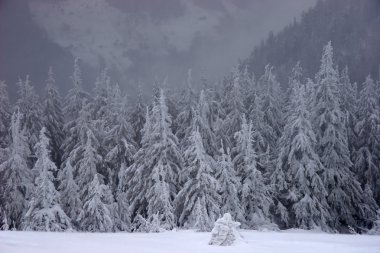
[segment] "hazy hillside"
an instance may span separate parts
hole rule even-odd
[[[342,67],[347,64],[350,70],[351,79],[361,84],[368,72],[377,77],[380,60],[380,1],[374,0],[329,0],[327,1],[319,1],[315,7],[304,14],[299,22],[295,22],[276,35],[271,34],[260,46],[256,47],[252,54],[246,61],[256,75],[261,75],[264,70],[264,66],[269,63],[275,66],[278,72],[278,76],[282,83],[287,83],[288,76],[295,63],[300,60],[303,67],[306,71],[308,76],[313,76],[318,69],[320,62],[320,50],[327,41],[331,40],[334,47],[335,59],[335,63]]]

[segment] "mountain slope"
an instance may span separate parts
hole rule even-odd
[[[334,55],[335,63],[342,68],[347,64],[350,70],[351,79],[361,84],[368,72],[377,77],[380,60],[380,1],[376,0],[326,0],[324,1],[319,1],[315,7],[303,14],[301,20],[288,26],[281,32],[276,35],[271,34],[260,46],[256,47],[250,56],[245,62],[256,75],[261,75],[266,64],[271,64],[276,67],[278,76],[282,83],[287,83],[289,74],[292,68],[299,59],[303,67],[309,77],[313,77],[317,70],[320,64],[319,60],[322,48],[328,41],[332,41],[334,48]]]

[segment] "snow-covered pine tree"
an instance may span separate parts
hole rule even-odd
[[[82,109],[83,104],[84,100],[88,100],[89,96],[86,92],[83,91],[82,82],[83,84],[81,70],[79,64],[79,59],[75,57],[74,64],[74,70],[72,76],[70,77],[72,81],[73,84],[73,88],[69,90],[67,96],[65,97],[64,112],[66,117],[69,122],[78,118],[80,110]]]
[[[348,141],[351,158],[353,158],[353,155],[357,138],[354,130],[357,119],[357,114],[356,116],[358,103],[357,96],[358,92],[356,83],[351,83],[348,71],[347,65],[341,72],[339,80],[339,93],[341,104],[340,102],[342,111],[346,113],[346,121],[348,137]]]
[[[61,98],[55,84],[54,74],[52,69],[50,66],[48,73],[48,78],[46,81],[46,95],[44,107],[44,119],[43,121],[46,128],[46,134],[50,141],[51,151],[51,156],[54,163],[60,168],[62,155],[61,146],[63,142],[64,138],[63,125],[64,127],[64,118],[63,116]]]
[[[181,180],[184,184],[182,189],[178,194],[175,201],[176,214],[178,215],[178,223],[182,226],[190,228],[194,228],[200,231],[211,231],[214,222],[220,214],[220,202],[221,200],[218,191],[219,187],[218,182],[215,178],[215,171],[216,165],[214,159],[207,154],[203,146],[201,136],[197,128],[195,129],[190,137],[190,145],[184,152],[184,159],[185,161],[184,168],[181,174]]]
[[[207,95],[205,91],[201,90],[197,106],[197,110],[195,114],[195,124],[192,125],[198,128],[202,138],[203,145],[207,153],[208,154],[213,157],[217,154],[217,148],[216,137],[214,131],[214,122],[212,113],[212,109],[209,103]]]
[[[22,126],[25,130],[29,145],[31,150],[33,151],[36,143],[38,142],[39,134],[42,127],[42,110],[40,101],[39,97],[35,91],[34,87],[30,83],[29,76],[26,76],[25,81],[19,80],[18,84],[19,88],[19,97],[17,101],[16,106],[22,115],[23,115],[22,120]]]
[[[376,215],[373,207],[364,202],[363,191],[359,183],[350,169],[352,166],[348,146],[346,122],[346,117],[340,106],[338,91],[338,75],[333,66],[333,48],[330,41],[324,48],[321,63],[320,69],[317,75],[317,89],[315,94],[314,117],[314,127],[317,137],[318,147],[318,151],[321,161],[325,168],[322,174],[322,178],[328,193],[328,203],[330,207],[330,217],[333,222],[332,227],[339,230],[344,229],[349,226],[358,230],[360,226],[370,223]]]
[[[128,170],[127,177],[128,187],[127,191],[131,201],[131,209],[134,216],[139,214],[146,218],[150,221],[154,214],[159,214],[161,226],[166,229],[172,229],[175,223],[172,204],[174,198],[178,191],[178,176],[182,166],[182,157],[178,147],[178,140],[171,130],[171,120],[163,91],[161,90],[159,100],[154,104],[152,115],[152,123],[147,118],[143,133],[142,148],[135,155],[135,162]]]
[[[3,201],[4,211],[9,219],[9,223],[17,227],[13,227],[13,229],[19,228],[21,220],[27,206],[27,201],[33,187],[33,175],[31,170],[28,166],[28,157],[31,156],[26,134],[22,127],[22,115],[18,110],[12,115],[11,126],[11,142],[8,159],[0,165],[0,171],[4,179],[3,184],[3,190],[1,198]]]
[[[378,103],[378,94],[376,91],[377,87],[371,77],[367,76],[366,80],[363,84],[358,103],[358,120],[355,126],[355,132],[357,136],[357,149],[354,155],[354,166],[357,177],[363,186],[368,185],[373,193],[376,200],[380,205],[380,124],[380,107]]]
[[[255,77],[254,73],[250,73],[248,69],[248,68],[247,64],[246,66],[242,66],[238,68],[242,69],[243,67],[243,71],[239,72],[241,73],[241,78],[240,76],[241,82],[241,86],[244,93],[242,93],[245,110],[248,113],[250,109],[251,105],[254,101],[255,96],[257,88]]]
[[[53,183],[55,180],[53,173],[57,171],[57,167],[51,159],[50,156],[50,152],[48,148],[50,143],[48,138],[46,135],[46,129],[44,126],[40,132],[39,140],[35,147],[37,159],[33,169],[37,175],[33,192],[32,192],[28,207],[28,210],[24,218],[23,225],[23,229],[27,230],[42,231],[65,231],[71,228],[71,224],[70,219],[63,210],[60,204],[60,196]]]
[[[82,210],[78,217],[79,226],[83,231],[94,232],[108,232],[113,231],[114,227],[112,215],[112,212],[106,202],[109,196],[110,190],[107,186],[100,182],[102,180],[98,178],[103,176],[95,172],[91,181],[88,186],[88,193],[83,201],[84,205]]]
[[[107,152],[105,156],[105,160],[108,171],[108,180],[113,192],[116,192],[117,188],[119,170],[123,163],[126,166],[131,166],[133,159],[133,155],[135,154],[137,145],[133,139],[134,135],[134,131],[132,126],[128,120],[128,110],[127,97],[121,95],[120,90],[116,84],[111,90],[111,95],[108,102],[109,106],[108,112],[109,116],[105,118],[106,131],[103,143]]]
[[[130,200],[131,219],[133,222],[132,231],[145,231],[146,220],[142,215],[146,216],[146,211],[147,203],[145,197],[148,181],[149,180],[141,180],[142,178],[146,178],[149,172],[146,166],[145,161],[149,147],[151,146],[151,139],[152,125],[149,107],[146,107],[146,112],[144,128],[141,130],[142,138],[141,143],[142,147],[137,152],[134,156],[134,163],[129,167],[123,165],[120,169],[118,190],[117,194],[119,203],[123,202],[127,204]]]
[[[225,151],[222,144],[220,151],[219,151],[221,155],[218,157],[216,165],[216,178],[219,183],[219,187],[218,191],[221,197],[221,201],[220,214],[229,213],[236,219],[242,223],[245,219],[245,215],[240,202],[238,195],[238,191],[240,188],[240,181],[236,175],[236,173],[233,162],[232,162],[229,148]]]
[[[264,122],[264,113],[262,109],[262,100],[258,93],[257,89],[251,96],[252,102],[249,109],[249,119],[252,124],[252,137],[253,141],[254,149],[257,155],[257,167],[261,172],[266,173],[270,172],[271,170],[269,162],[270,162],[269,152],[270,150],[269,144],[262,134],[267,130]]]
[[[102,157],[97,153],[97,148],[99,143],[92,131],[89,129],[87,129],[86,135],[82,141],[81,139],[81,145],[74,150],[74,155],[78,160],[72,161],[75,169],[77,183],[80,189],[80,196],[83,203],[87,198],[87,196],[92,193],[89,188],[91,183],[94,179],[94,177],[97,173],[97,169],[102,161]]]
[[[232,152],[234,156],[233,161],[236,170],[241,183],[239,191],[240,199],[245,216],[244,226],[257,229],[263,226],[270,225],[270,215],[269,210],[273,202],[269,187],[265,183],[262,174],[257,168],[257,156],[253,148],[252,129],[252,123],[247,123],[245,115],[243,113],[241,121],[241,130],[235,133],[236,145]]]
[[[196,108],[196,95],[193,89],[192,73],[189,69],[187,79],[185,87],[180,96],[180,100],[178,103],[178,105],[180,112],[174,122],[177,127],[176,132],[176,136],[180,141],[180,146],[181,150],[185,150],[189,144],[187,141],[192,132],[192,125],[194,117],[194,111]]]
[[[83,205],[80,199],[80,190],[74,179],[74,170],[72,166],[70,161],[66,161],[63,167],[58,174],[58,180],[59,184],[58,188],[60,195],[61,206],[65,212],[70,218],[72,220],[72,224],[76,226],[76,221],[79,214]]]
[[[279,223],[304,229],[322,228],[324,230],[329,230],[329,208],[326,198],[327,194],[322,180],[319,175],[323,172],[323,166],[316,151],[316,138],[310,120],[310,113],[308,110],[305,95],[305,87],[299,83],[299,80],[293,80],[291,99],[288,109],[288,115],[282,136],[279,141],[279,153],[275,170],[271,177],[274,190],[280,204],[276,206],[280,209],[274,211],[280,216],[278,217]],[[294,220],[288,221],[287,215],[283,221],[281,215],[283,206],[287,207],[289,214]]]
[[[276,79],[276,77],[273,72],[273,67],[268,64],[265,68],[265,72],[263,76],[259,79],[259,88],[261,95],[262,109],[260,109],[264,112],[263,119],[263,123],[262,134],[268,144],[269,150],[271,153],[271,158],[273,158],[275,154],[276,148],[276,144],[282,132],[283,122],[283,113],[282,109],[283,101],[281,94],[281,88],[279,83]]]
[[[225,117],[218,138],[222,138],[226,148],[232,148],[235,143],[234,134],[238,131],[241,124],[241,119],[240,114],[245,113],[245,109],[243,101],[242,89],[240,80],[241,76],[239,71],[237,67],[235,67],[230,77],[225,80],[225,84],[223,92],[222,105],[223,109],[225,112]]]
[[[74,71],[71,77],[72,82],[74,87],[69,90],[64,102],[64,112],[66,121],[64,127],[64,132],[66,137],[62,144],[62,150],[63,154],[62,158],[62,162],[66,161],[76,146],[79,145],[81,138],[87,131],[81,131],[83,128],[83,121],[88,122],[90,116],[83,117],[83,114],[90,114],[90,109],[88,104],[90,100],[89,95],[83,91],[82,82],[81,71],[79,67],[78,58],[76,58],[74,62]]]
[[[6,160],[7,156],[7,149],[10,143],[10,135],[11,113],[11,108],[8,95],[6,82],[0,81],[0,137],[1,135],[0,142],[0,164]],[[0,181],[1,179],[1,174],[0,176]]]
[[[142,145],[142,132],[141,132],[144,126],[145,122],[145,109],[146,105],[144,104],[142,92],[141,87],[141,83],[139,83],[138,86],[138,96],[136,104],[129,118],[129,122],[131,122],[134,133],[133,139],[139,149]]]
[[[11,140],[10,132],[11,116],[11,109],[7,89],[6,83],[0,80],[0,137],[1,135],[0,142],[0,165],[8,159],[9,149],[10,144]],[[0,218],[2,219],[2,226],[7,226],[4,221],[7,217],[5,211],[1,211],[5,209],[4,205],[5,203],[5,199],[3,199],[5,190],[5,182],[6,178],[4,177],[4,173],[0,171]]]

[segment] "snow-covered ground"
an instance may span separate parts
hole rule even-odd
[[[183,253],[211,252],[258,253],[279,252],[304,253],[310,252],[323,253],[350,253],[354,252],[361,253],[380,253],[380,236],[358,235],[345,235],[316,233],[301,231],[271,232],[242,231],[244,242],[229,247],[209,246],[210,233],[198,233],[190,231],[180,231],[178,232],[168,232],[156,234],[132,233],[108,233],[104,234],[98,233],[55,233],[33,232],[0,232],[0,253],[88,253],[151,253]]]

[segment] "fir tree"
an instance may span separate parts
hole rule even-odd
[[[22,117],[21,112],[17,111],[12,115],[11,128],[12,139],[8,159],[0,165],[0,172],[2,173],[4,180],[3,190],[1,198],[4,202],[4,209],[10,223],[18,229],[27,204],[27,200],[31,193],[33,186],[33,175],[31,170],[28,165],[28,157],[31,156],[26,134],[21,125]]]
[[[63,125],[64,127],[64,119],[62,109],[61,99],[57,89],[56,90],[54,75],[52,69],[53,68],[49,68],[48,77],[46,84],[46,97],[44,107],[44,124],[46,128],[46,134],[50,141],[51,151],[51,155],[53,160],[59,169],[61,163],[62,153],[61,148],[64,138]]]
[[[352,166],[348,146],[346,122],[346,117],[340,106],[337,88],[338,76],[336,71],[333,67],[333,49],[330,41],[324,48],[321,62],[321,66],[317,76],[317,86],[314,110],[314,127],[317,135],[318,147],[318,151],[321,161],[325,168],[322,175],[323,182],[328,193],[328,203],[330,207],[330,216],[333,222],[332,228],[343,229],[344,226],[349,226],[357,230],[362,223],[368,223],[375,215],[375,210],[364,201],[363,192],[359,182],[356,179],[350,169]]]
[[[354,156],[354,165],[356,173],[362,185],[368,185],[374,194],[374,198],[380,203],[380,137],[379,133],[380,125],[380,107],[378,103],[378,96],[376,90],[376,85],[370,76],[367,76],[366,80],[363,84],[360,94],[358,110],[358,120],[355,127],[355,131],[357,135],[357,149]]]
[[[61,206],[65,212],[70,218],[74,224],[81,210],[82,206],[82,202],[80,199],[80,189],[76,183],[74,179],[74,170],[70,162],[71,161],[66,161],[65,166],[59,171],[58,178],[59,184],[58,188],[60,195]]]
[[[163,228],[168,229],[172,229],[174,225],[174,218],[172,202],[178,190],[178,175],[182,165],[182,158],[178,146],[178,141],[171,129],[171,118],[168,112],[168,108],[166,105],[166,99],[161,89],[159,100],[154,104],[152,115],[152,123],[147,118],[143,133],[142,148],[135,155],[135,163],[129,168],[128,179],[129,184],[128,191],[131,201],[131,210],[136,213],[146,217],[149,221],[154,214],[158,214]],[[144,178],[147,180],[140,180]]]
[[[35,186],[29,204],[29,208],[24,218],[23,227],[25,230],[48,231],[64,231],[70,229],[71,227],[70,219],[62,209],[60,203],[60,196],[53,183],[55,179],[52,173],[56,172],[57,168],[53,161],[50,158],[50,151],[48,150],[49,144],[49,140],[46,134],[46,128],[44,127],[41,129],[39,141],[36,145],[36,152],[37,160],[33,169],[36,173],[38,175],[35,182]]]
[[[240,199],[245,215],[246,221],[244,225],[247,227],[256,228],[270,224],[270,217],[269,210],[272,203],[272,197],[268,187],[264,184],[264,179],[261,172],[257,168],[256,154],[253,148],[252,129],[252,123],[247,123],[245,116],[243,114],[241,128],[236,134],[235,132],[236,146],[233,151],[234,157],[233,161],[239,178],[241,183],[241,186],[239,190]]]
[[[199,131],[196,129],[190,137],[190,146],[185,150],[184,155],[185,164],[183,172],[181,174],[181,178],[184,183],[182,190],[178,194],[175,201],[176,211],[178,215],[178,220],[179,224],[186,227],[195,228],[200,231],[211,231],[214,222],[220,213],[219,209],[220,201],[221,201],[218,192],[219,187],[218,182],[215,178],[215,161],[205,151]]]
[[[19,85],[19,98],[17,101],[16,106],[22,115],[23,115],[22,120],[22,126],[25,130],[29,145],[32,152],[38,140],[39,134],[42,127],[42,109],[40,105],[39,97],[35,91],[34,87],[30,83],[29,76],[26,76],[25,81],[19,80],[18,87]]]
[[[88,186],[88,194],[84,200],[84,205],[78,218],[79,225],[82,230],[92,232],[108,232],[113,231],[113,224],[112,213],[105,202],[107,199],[110,190],[107,186],[101,183],[99,179],[100,175],[95,172],[91,181]]]
[[[276,168],[272,176],[272,183],[279,199],[282,203],[278,207],[277,213],[281,215],[283,206],[286,206],[294,220],[291,225],[305,229],[312,229],[316,227],[320,227],[325,230],[328,230],[329,212],[326,197],[327,193],[322,180],[319,175],[324,169],[322,164],[316,151],[316,138],[310,120],[310,113],[307,109],[307,105],[305,99],[305,87],[298,82],[293,86],[289,110],[289,114],[286,120],[283,134],[279,141],[279,153]],[[280,220],[282,224],[288,225],[287,217],[285,215],[286,220]]]
[[[354,130],[357,119],[357,94],[358,92],[356,83],[351,83],[348,71],[347,65],[342,71],[339,80],[339,93],[341,104],[340,102],[342,111],[346,113],[346,122],[348,138],[349,148],[352,159],[355,147],[356,140],[357,142],[357,137]]]
[[[6,83],[2,81],[0,81],[0,137],[1,135],[0,144],[0,165],[6,159],[7,155],[7,150],[6,150],[10,143],[10,130],[9,132],[11,121],[11,108],[8,95]]]
[[[241,125],[241,119],[240,114],[245,113],[245,109],[243,101],[242,89],[241,85],[240,74],[238,68],[235,68],[231,75],[230,79],[225,80],[225,85],[223,93],[222,107],[225,112],[225,117],[223,123],[221,135],[220,137],[222,138],[226,145],[224,146],[231,148],[234,146],[235,141],[233,137],[235,133],[239,130],[239,126]]]
[[[221,208],[220,214],[229,213],[236,219],[240,221],[244,221],[244,211],[242,210],[240,201],[238,195],[238,191],[240,187],[240,182],[236,174],[232,160],[229,148],[225,152],[222,144],[222,147],[219,152],[221,154],[218,158],[216,166],[216,177],[219,183],[219,189],[218,191],[221,197]]]
[[[138,89],[138,95],[137,102],[129,118],[132,125],[133,131],[134,129],[134,134],[133,139],[137,146],[137,147],[141,148],[142,134],[141,132],[144,126],[145,122],[145,107],[146,107],[143,101],[143,98],[141,89],[141,85],[139,82]]]

